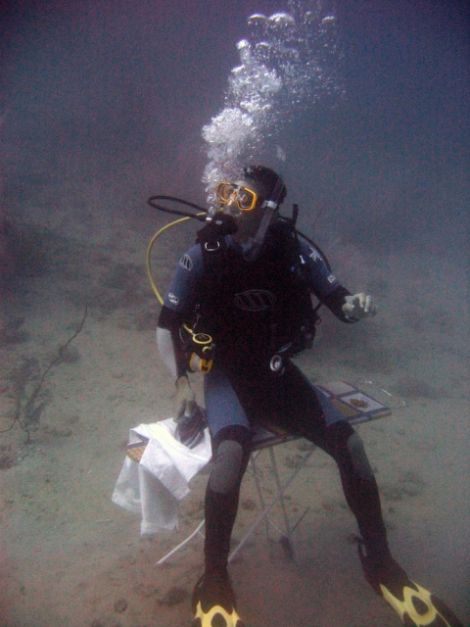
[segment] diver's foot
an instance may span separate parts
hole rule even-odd
[[[361,562],[365,577],[374,590],[390,605],[398,615],[405,626],[410,627],[463,627],[462,623],[444,603],[429,591],[411,580],[406,573],[390,555],[379,559],[367,555],[363,544],[361,542],[358,547]]]
[[[198,580],[194,589],[192,599],[193,621],[190,627],[245,627],[236,610],[234,593],[227,573],[205,574]]]

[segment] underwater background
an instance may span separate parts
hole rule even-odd
[[[356,326],[342,325],[325,311],[314,349],[299,356],[299,364],[314,381],[342,379],[364,386],[392,404],[393,416],[359,429],[378,478],[393,553],[412,577],[444,598],[464,622],[470,619],[469,582],[469,240],[469,4],[434,0],[339,0],[335,3],[212,0],[37,2],[2,2],[0,10],[0,612],[2,626],[169,626],[189,624],[189,595],[202,567],[202,542],[162,571],[154,562],[200,518],[205,477],[197,478],[192,495],[182,508],[182,529],[173,537],[139,538],[139,520],[112,505],[110,497],[123,460],[129,427],[171,415],[173,384],[157,354],[153,336],[159,309],[145,276],[145,252],[149,238],[170,219],[145,204],[151,194],[175,195],[205,205],[209,160],[232,168],[244,159],[273,167],[287,182],[286,215],[294,202],[300,205],[299,227],[323,248],[338,278],[352,291],[368,291],[376,298],[379,315]],[[394,626],[399,622],[364,582],[353,542],[354,520],[344,504],[333,463],[319,452],[291,495],[292,510],[311,507],[297,530],[300,559],[293,565],[260,532],[231,569],[241,613],[250,626]],[[269,32],[268,42],[288,55],[269,57],[273,81],[248,95],[229,82],[252,63],[245,52],[264,40],[250,16],[290,12],[305,20],[294,38],[285,19]],[[163,290],[182,251],[195,239],[196,223],[170,230],[155,247],[152,267]],[[214,155],[214,134],[204,132],[227,107],[250,115],[251,133],[238,139],[237,116],[214,131],[234,152]],[[241,530],[256,506],[247,477],[238,523]],[[298,462],[301,443],[291,443],[280,456],[286,469]],[[293,66],[286,64],[292,50],[301,52]],[[288,66],[296,80],[285,90]]]

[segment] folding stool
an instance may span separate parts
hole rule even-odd
[[[246,530],[229,556],[230,562],[264,521],[267,535],[270,525],[281,534],[280,543],[291,558],[294,557],[292,538],[294,531],[309,509],[307,508],[294,523],[289,520],[285,498],[285,494],[294,480],[303,469],[316,449],[314,445],[303,456],[290,476],[282,482],[275,455],[275,447],[300,438],[290,434],[276,426],[266,424],[255,428],[250,459],[250,465],[255,484],[261,510]],[[391,415],[391,409],[353,385],[342,381],[338,381],[315,385],[325,413],[338,412],[353,425],[385,417]],[[267,503],[263,494],[257,459],[263,451],[267,451],[269,458],[269,465],[277,490],[276,495]],[[203,518],[191,534],[157,561],[155,565],[162,565],[198,535],[202,535]],[[282,529],[269,518],[271,512],[279,502],[282,514]],[[383,389],[384,394],[390,394]]]

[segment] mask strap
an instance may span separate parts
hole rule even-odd
[[[274,210],[276,210],[278,207],[278,203],[272,200],[265,200],[261,206],[263,208],[268,208]]]

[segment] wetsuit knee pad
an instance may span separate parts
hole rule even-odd
[[[347,440],[355,433],[354,430],[348,422],[341,420],[330,425],[326,428],[325,437],[325,441],[328,454],[329,453],[336,459],[347,450]]]
[[[247,428],[237,425],[224,428],[218,433],[214,439],[213,467],[209,479],[209,488],[213,491],[220,494],[227,494],[233,490],[239,482],[245,466],[247,457],[249,453],[249,444],[251,440],[251,433]]]
[[[353,466],[356,473],[361,479],[365,480],[372,479],[374,474],[365,451],[364,445],[362,440],[358,434],[355,432],[347,439],[347,447],[351,456]]]
[[[332,425],[327,428],[326,439],[328,450],[338,463],[342,464],[351,464],[354,471],[357,476],[362,479],[371,479],[373,476],[373,472],[366,454],[362,440],[349,423],[342,421]]]

